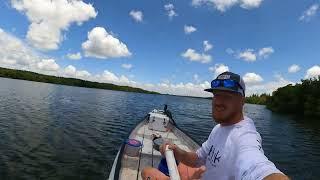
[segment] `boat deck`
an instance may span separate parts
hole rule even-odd
[[[188,151],[195,150],[198,146],[192,141],[190,141],[189,137],[183,137],[187,136],[179,130],[173,126],[166,132],[155,131],[148,128],[148,124],[146,122],[142,122],[137,127],[132,133],[129,138],[135,139],[141,141],[143,144],[140,157],[131,157],[124,154],[121,161],[122,167],[120,173],[119,179],[141,179],[141,171],[146,167],[153,167],[157,168],[159,163],[162,159],[160,152],[153,148],[153,134],[157,134],[161,136],[164,140],[164,141],[173,143],[177,145],[182,149]],[[139,158],[141,157],[140,162],[139,166]]]

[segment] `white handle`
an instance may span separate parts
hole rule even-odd
[[[176,162],[173,151],[172,150],[168,148],[168,144],[165,149],[165,155],[168,168],[170,177],[171,180],[180,180],[180,176],[178,170]]]

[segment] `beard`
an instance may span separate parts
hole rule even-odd
[[[230,111],[230,109],[223,106],[218,106],[214,108],[212,114],[213,118],[215,121],[215,122],[220,124],[223,123],[227,123],[233,120],[234,116],[235,117],[237,113],[236,111]]]

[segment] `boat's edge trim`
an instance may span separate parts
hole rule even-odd
[[[113,165],[111,171],[110,171],[108,180],[118,180],[120,175],[121,166],[122,162],[121,164],[124,149],[125,145],[123,142],[120,148],[116,157],[115,157]],[[127,137],[128,138],[130,138],[131,134],[135,131],[136,127],[140,126],[146,119],[147,116],[145,116],[142,121],[138,121]],[[116,166],[115,168],[113,167]],[[113,174],[113,178],[112,176]]]
[[[119,163],[119,158],[123,151],[124,147],[124,142],[120,147],[120,149],[118,151],[113,163],[112,168],[109,174],[108,180],[118,180],[119,178],[119,172],[121,165],[120,167],[121,163],[121,160]]]

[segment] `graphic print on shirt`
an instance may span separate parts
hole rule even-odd
[[[220,153],[218,149],[214,148],[212,144],[211,147],[207,157],[208,160],[213,167],[216,167],[220,161],[221,155],[218,153]]]

